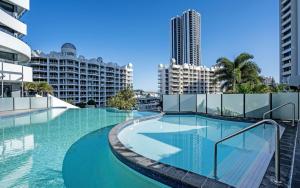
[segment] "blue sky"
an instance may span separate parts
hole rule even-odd
[[[58,51],[64,42],[70,42],[76,45],[78,52],[88,58],[101,56],[106,62],[111,61],[123,65],[131,62],[134,66],[134,87],[151,91],[157,91],[157,64],[168,64],[170,53],[170,18],[180,14],[187,9],[196,9],[202,16],[201,30],[202,64],[208,66],[215,64],[217,58],[224,56],[232,59],[241,52],[248,52],[254,55],[256,63],[262,68],[262,73],[267,76],[274,76],[278,82],[279,68],[279,3],[275,0],[41,0],[31,0],[30,11],[22,18],[28,25],[28,35],[23,39],[34,49],[38,49],[47,52],[54,50]]]

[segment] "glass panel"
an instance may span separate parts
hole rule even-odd
[[[19,110],[30,109],[30,98],[24,97],[22,98],[14,98],[15,102],[14,101],[15,106],[15,110]]]
[[[261,118],[263,117],[263,113],[268,112],[266,111],[270,110],[270,105],[269,94],[246,94],[245,97],[245,109],[246,117],[257,118]],[[268,115],[267,117],[269,117]]]
[[[32,109],[41,108],[47,108],[47,97],[32,97],[31,100],[31,107]]]
[[[6,111],[13,110],[13,98],[0,98],[0,111]]]
[[[208,94],[207,97],[207,113],[210,114],[214,114],[221,115],[221,94]]]
[[[180,95],[180,111],[183,112],[195,112],[196,110],[196,95],[186,94],[184,95]]]
[[[197,112],[206,113],[206,94],[198,94],[197,97]]]
[[[296,106],[296,120],[298,117],[297,118],[298,110],[298,93],[275,93],[277,94],[272,94],[272,108],[274,108],[283,104],[290,102],[294,103]],[[276,119],[289,120],[293,119],[293,109],[292,105],[288,105],[277,110],[272,113],[272,118]]]
[[[243,116],[243,94],[223,94],[223,107],[222,105],[223,115],[226,116]]]
[[[163,98],[163,111],[168,112],[179,112],[179,96],[177,95],[164,95]]]

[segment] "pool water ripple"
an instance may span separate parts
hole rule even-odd
[[[131,118],[144,116],[152,113],[130,112],[117,112],[113,110],[99,109],[52,109],[50,110],[12,117],[0,118],[0,187],[64,187],[64,181],[62,177],[62,170],[63,160],[67,151],[78,139],[87,134],[96,130],[119,123]],[[105,148],[106,146],[99,145],[99,148]]]

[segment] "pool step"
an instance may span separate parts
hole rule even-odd
[[[258,141],[251,143],[257,147],[261,146],[262,150],[258,151],[243,149],[235,148],[218,166],[218,176],[221,181],[229,183],[237,187],[256,187],[258,186],[257,182],[260,182],[263,175],[262,169],[266,168],[274,151],[275,150],[270,149],[270,145],[267,143],[263,144]],[[232,147],[223,145],[223,150],[232,150]]]

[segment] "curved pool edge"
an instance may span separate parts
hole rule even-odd
[[[109,144],[113,154],[122,162],[129,167],[146,176],[153,179],[172,187],[232,187],[232,186],[208,177],[204,176],[182,169],[169,165],[147,158],[131,150],[122,144],[118,137],[119,132],[120,132],[126,127],[131,125],[137,121],[139,122],[158,118],[163,116],[165,113],[159,113],[161,114],[141,118],[133,120],[129,120],[119,124],[112,128],[109,134]]]

